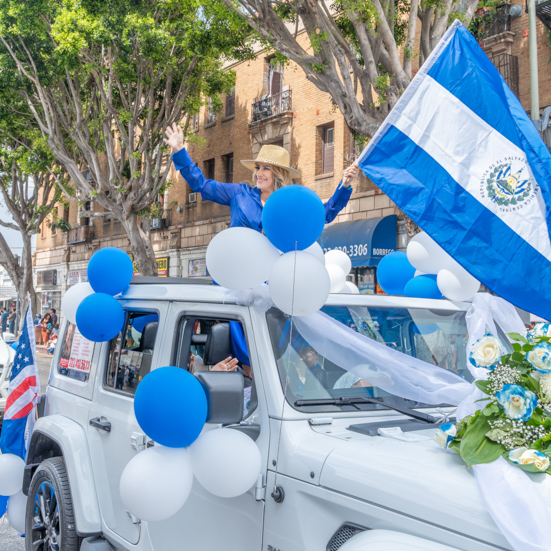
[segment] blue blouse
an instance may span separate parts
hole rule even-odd
[[[183,177],[193,191],[200,193],[203,199],[230,206],[231,218],[231,227],[248,227],[257,231],[262,231],[262,211],[263,207],[260,197],[260,190],[245,183],[236,184],[219,182],[205,178],[202,172],[191,159],[185,148],[172,155],[175,168],[180,171]],[[344,187],[341,181],[332,197],[325,203],[326,223],[332,222],[338,214],[346,205],[352,193],[352,187]]]

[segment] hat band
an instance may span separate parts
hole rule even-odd
[[[259,163],[272,164],[277,165],[282,168],[291,168],[290,166],[274,160],[268,159],[260,159],[258,158],[254,160],[255,163]]]

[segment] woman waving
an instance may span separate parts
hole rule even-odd
[[[262,208],[271,194],[282,186],[293,184],[293,180],[302,176],[298,171],[290,167],[290,159],[288,151],[282,147],[271,145],[262,146],[256,160],[241,160],[242,164],[253,171],[254,188],[246,184],[228,184],[205,178],[202,172],[192,160],[184,147],[184,137],[181,128],[175,124],[166,129],[164,142],[173,149],[172,159],[177,170],[179,170],[193,191],[200,193],[203,199],[230,206],[231,216],[231,227],[246,227],[262,232]],[[325,203],[326,223],[330,223],[347,204],[352,192],[351,183],[360,170],[356,162],[346,170],[333,196]]]

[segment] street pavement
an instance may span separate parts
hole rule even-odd
[[[8,523],[6,514],[0,520],[0,551],[24,551],[25,547],[25,543],[24,538],[18,536],[16,532]],[[41,395],[45,392],[48,380],[52,356],[44,353],[38,352],[37,357],[37,361],[39,372],[39,376],[41,388]]]

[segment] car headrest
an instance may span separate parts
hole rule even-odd
[[[205,345],[206,343],[207,338],[207,334],[193,334],[191,338],[191,344],[194,345]]]
[[[216,323],[211,327],[207,335],[203,360],[204,365],[214,365],[232,355],[230,326],[228,322]]]
[[[154,348],[157,330],[158,328],[158,322],[150,322],[145,325],[142,333],[142,337],[140,345],[140,351],[149,350],[153,350]]]

